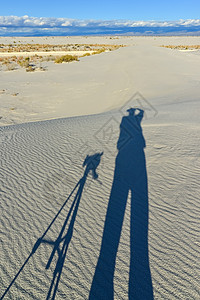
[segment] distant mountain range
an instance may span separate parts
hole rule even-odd
[[[177,35],[188,35],[195,36],[200,35],[200,19],[196,19],[173,21],[142,21],[120,20],[103,21],[99,20],[79,20],[63,18],[52,18],[21,16],[23,17],[13,16],[0,16],[0,36],[57,36],[90,35],[149,35],[160,35],[164,36]]]

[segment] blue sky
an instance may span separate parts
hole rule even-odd
[[[11,15],[20,16],[26,15],[37,17],[58,17],[78,19],[115,20],[113,19],[136,20],[161,20],[159,21],[168,20],[191,19],[200,19],[200,0],[171,0],[165,1],[155,0],[151,1],[145,0],[141,1],[127,0],[100,0],[102,1],[80,0],[71,1],[63,0],[54,1],[40,0],[35,0],[31,1],[23,0],[15,1],[17,0],[2,0],[0,8],[0,16],[7,16]]]

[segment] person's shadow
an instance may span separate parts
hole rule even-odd
[[[89,296],[89,300],[110,300],[114,299],[114,275],[116,258],[122,227],[129,190],[131,193],[131,206],[130,229],[130,257],[129,280],[128,295],[129,299],[134,300],[138,299],[143,300],[149,300],[153,299],[153,289],[149,264],[148,245],[148,191],[146,165],[144,150],[145,146],[145,142],[142,131],[141,122],[144,114],[144,110],[131,108],[128,116],[123,117],[120,126],[120,135],[117,143],[118,153],[116,158],[116,162],[113,182],[107,210],[100,252]],[[138,114],[135,113],[139,110]]]

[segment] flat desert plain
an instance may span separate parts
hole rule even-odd
[[[0,45],[25,44],[124,45],[115,50],[89,56],[79,57],[79,61],[57,64],[53,61],[41,60],[39,68],[27,73],[24,68],[6,69],[6,65],[0,63],[0,162],[1,170],[0,181],[1,207],[0,230],[0,299],[56,299],[131,300],[167,299],[200,300],[200,201],[200,122],[200,49],[194,49],[193,45],[200,45],[200,37],[103,37],[0,37]],[[190,46],[185,48],[166,48],[161,45]],[[0,58],[6,55],[0,51]]]

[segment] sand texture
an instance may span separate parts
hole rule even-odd
[[[191,52],[181,52],[156,46],[162,44],[198,44],[199,38],[150,38],[122,38],[117,42],[131,45],[111,52],[83,58],[78,62],[56,65],[50,62],[46,72],[27,73],[22,70],[0,72],[0,92],[1,110],[0,145],[1,165],[0,188],[1,199],[0,240],[0,295],[1,299],[88,299],[92,300],[173,299],[200,299],[200,253],[199,249],[200,243],[200,189],[199,185],[200,171],[200,124],[200,56]],[[131,107],[140,107],[141,111],[141,127],[125,110]],[[74,42],[82,40],[76,37]],[[19,92],[16,97],[11,94]]]

